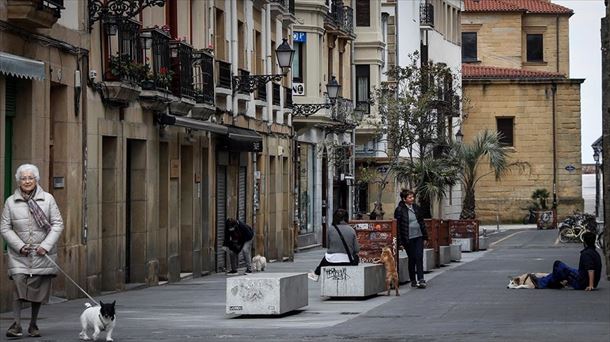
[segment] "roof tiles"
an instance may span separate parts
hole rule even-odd
[[[572,10],[545,0],[464,0],[465,12],[517,12],[522,11],[528,13],[555,14],[573,14]]]
[[[545,79],[552,78],[558,79],[566,77],[563,74],[541,71],[496,67],[467,64],[462,64],[462,71],[463,79],[467,80],[470,79],[538,79],[543,78]]]

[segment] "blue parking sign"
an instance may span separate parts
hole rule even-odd
[[[306,33],[304,32],[293,32],[293,42],[297,42],[304,43],[306,42]]]

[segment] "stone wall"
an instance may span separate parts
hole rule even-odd
[[[495,222],[497,214],[502,222],[519,222],[525,214],[532,192],[538,188],[545,188],[552,194],[553,184],[553,88],[551,82],[529,83],[499,81],[484,83],[467,82],[464,86],[465,97],[470,101],[470,108],[466,109],[468,116],[464,121],[462,129],[467,143],[480,131],[487,129],[496,131],[496,117],[514,117],[514,146],[507,148],[511,151],[510,160],[529,162],[530,167],[521,174],[516,170],[496,182],[492,174],[484,178],[478,183],[476,190],[476,206],[477,218],[484,222]],[[560,217],[570,213],[575,209],[582,209],[581,183],[580,120],[580,80],[567,80],[557,84],[555,121],[556,131],[556,153],[558,213]],[[485,162],[479,170],[479,175],[489,171]],[[575,166],[575,171],[569,172],[564,168],[569,165]]]

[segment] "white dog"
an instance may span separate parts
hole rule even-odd
[[[267,262],[265,257],[257,254],[257,255],[252,258],[252,263],[253,267],[256,272],[264,271],[266,267],[266,264]]]
[[[92,340],[87,334],[87,328],[93,328],[93,340],[97,340],[98,337],[101,331],[107,331],[106,337],[106,341],[113,341],[112,334],[116,322],[115,305],[115,300],[110,304],[106,304],[100,301],[100,306],[93,306],[89,303],[85,303],[86,308],[80,317],[82,327],[82,331],[80,332],[79,337],[82,340]]]

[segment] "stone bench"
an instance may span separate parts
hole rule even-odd
[[[430,272],[436,266],[435,253],[434,249],[425,248],[423,252],[423,271],[426,272]]]
[[[461,245],[459,244],[452,243],[450,246],[450,255],[451,261],[461,261]]]
[[[330,297],[367,297],[376,294],[385,290],[385,267],[381,264],[373,264],[363,263],[356,266],[330,266],[322,267],[320,276],[321,286],[321,296]]]
[[[304,307],[308,305],[308,279],[306,273],[277,273],[264,272],[260,273],[252,274],[227,278],[226,289],[226,314],[253,315],[280,315]]]
[[[474,243],[473,238],[452,238],[453,243],[461,245],[461,251],[464,252],[472,252],[474,249]]]
[[[438,254],[439,260],[439,265],[445,265],[450,264],[451,260],[451,247],[449,246],[439,246],[439,250]]]

